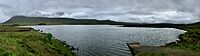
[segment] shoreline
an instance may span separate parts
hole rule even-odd
[[[159,55],[168,55],[166,56],[170,55],[174,56],[172,55],[177,55],[184,56],[182,55],[192,56],[196,56],[200,55],[200,40],[197,40],[200,39],[200,38],[197,38],[200,37],[199,34],[200,36],[200,26],[198,25],[189,25],[185,26],[178,26],[174,28],[177,29],[188,31],[185,33],[178,36],[180,37],[177,37],[181,40],[180,41],[169,43],[163,46],[159,46],[162,48],[164,48],[160,50],[160,48],[156,47],[158,48],[154,48],[152,45],[153,49],[155,49],[159,51],[151,51],[147,52],[145,51],[144,53],[140,53],[137,55],[141,56],[140,55],[144,56],[155,55],[161,56]],[[5,26],[9,27],[11,27],[14,25],[4,25],[5,28]],[[171,27],[163,27],[166,28],[173,28]],[[44,26],[42,25],[35,25],[38,26]],[[185,53],[189,53],[190,55],[185,54]],[[151,27],[154,28],[156,27]],[[192,40],[187,40],[190,39]],[[156,28],[158,28],[157,26]],[[197,37],[195,37],[196,35]],[[194,36],[195,38],[193,38]],[[196,39],[197,39],[196,41],[195,39]],[[194,43],[194,39],[195,41]],[[146,46],[145,48],[147,48]],[[150,50],[152,50],[151,48]]]
[[[133,56],[137,55],[138,56],[148,56],[152,55],[157,56],[196,56],[200,55],[200,26],[196,25],[189,25],[187,26],[183,27],[179,27],[175,28],[178,29],[188,31],[184,33],[179,35],[178,38],[181,39],[176,41],[178,42],[172,42],[167,44],[163,46],[158,47],[154,46],[147,46],[149,47],[141,46],[137,47],[133,46],[133,45],[137,45],[139,44],[127,44],[133,55]],[[146,48],[149,48],[144,51],[141,50]],[[132,45],[132,47],[130,46]],[[151,50],[148,50],[149,49]]]

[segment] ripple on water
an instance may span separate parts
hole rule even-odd
[[[36,29],[40,29],[46,32],[50,32],[51,33],[57,38],[61,40],[65,40],[69,44],[79,48],[78,55],[81,56],[131,56],[131,53],[126,45],[126,43],[136,42],[140,42],[142,45],[157,46],[164,45],[167,43],[169,43],[177,40],[179,35],[185,32],[185,31],[180,30],[171,28],[143,28],[127,27],[129,28],[123,27],[119,27],[108,25],[59,25],[53,26],[31,26]],[[52,30],[47,30],[47,29],[51,29]]]

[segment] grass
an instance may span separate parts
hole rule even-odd
[[[155,50],[143,52],[137,54],[137,56],[199,56],[200,54],[200,24],[198,23],[199,24],[195,23],[197,24],[191,24],[179,27],[177,26],[175,26],[179,29],[186,30],[187,32],[183,34],[180,35],[179,38],[181,40],[176,43],[175,42],[168,44],[167,45],[162,47],[162,50],[155,51]]]
[[[189,31],[185,33],[180,35],[179,38],[181,41],[178,41],[178,43],[172,43],[168,45],[165,46],[173,49],[180,49],[188,51],[193,51],[194,53],[193,54],[195,53],[195,54],[199,54],[200,56],[200,25],[189,25],[187,26],[183,29]],[[199,53],[196,53],[194,52],[198,52]],[[199,55],[195,55],[197,56]]]
[[[31,31],[26,31],[12,32],[8,31],[10,32],[0,32],[0,56],[75,56],[75,54],[73,55],[69,48],[69,45],[68,45],[63,42],[52,37],[52,36],[49,32],[48,34],[46,33],[42,33],[35,30],[29,30]],[[11,28],[13,29],[16,27]]]
[[[169,48],[163,48],[162,50],[156,51],[151,51],[143,52],[136,55],[139,56],[199,56],[200,54],[200,52],[194,51],[192,51],[180,49],[175,48],[177,49]]]

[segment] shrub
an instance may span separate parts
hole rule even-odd
[[[45,23],[40,23],[37,25],[48,25]]]
[[[21,26],[18,24],[14,24],[11,26]]]
[[[52,34],[48,33],[47,34],[48,41],[51,41],[53,37]]]

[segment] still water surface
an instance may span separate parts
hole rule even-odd
[[[78,53],[79,56],[131,56],[131,53],[128,48],[126,44],[127,43],[135,42],[139,42],[143,45],[157,46],[164,45],[167,43],[173,42],[177,40],[179,35],[185,32],[186,31],[170,28],[146,28],[128,27],[119,27],[111,25],[51,25],[49,26],[30,26],[33,27],[33,28],[43,30],[44,32],[48,32],[53,34],[54,38],[55,36],[56,38],[67,42],[68,44],[73,46],[79,48]]]

